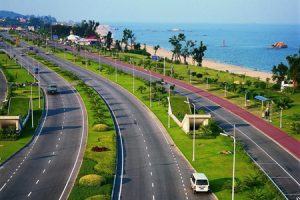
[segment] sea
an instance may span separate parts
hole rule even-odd
[[[282,63],[287,64],[286,57],[298,53],[300,48],[300,24],[289,25],[289,24],[282,25],[276,24],[190,24],[184,23],[180,24],[170,23],[110,23],[110,25],[113,29],[114,39],[121,39],[125,28],[131,29],[135,35],[136,41],[142,44],[146,43],[148,45],[160,45],[160,47],[170,50],[173,48],[168,41],[171,36],[183,33],[186,35],[187,40],[193,40],[198,42],[198,44],[202,41],[207,47],[204,58],[210,60],[222,63],[230,64],[265,72],[271,72],[273,66]],[[288,45],[288,48],[282,49],[276,49],[272,48],[271,44],[281,41]]]

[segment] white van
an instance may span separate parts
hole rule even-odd
[[[208,179],[204,173],[193,173],[190,179],[191,187],[194,193],[201,192],[210,192],[210,188]]]

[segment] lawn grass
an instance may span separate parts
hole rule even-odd
[[[22,97],[12,97],[10,101],[10,108],[8,110],[8,115],[16,116],[19,115],[21,116],[21,119],[24,119],[26,116],[28,112],[29,106],[30,98]]]
[[[189,106],[190,105],[184,102],[187,101],[187,98],[183,96],[176,95],[172,95],[174,96],[171,96],[171,101],[172,113],[176,116],[179,121],[182,121],[186,113],[187,114],[191,114],[191,110]]]
[[[0,163],[2,163],[12,155],[28,143],[32,138],[36,128],[37,128],[39,123],[40,123],[40,119],[42,115],[44,102],[43,94],[41,91],[41,108],[39,108],[38,90],[38,86],[33,86],[33,105],[34,111],[33,109],[34,119],[34,126],[35,127],[31,128],[31,116],[25,126],[22,130],[20,135],[18,139],[14,141],[0,141]],[[16,115],[20,114],[24,118],[28,111],[28,104],[30,96],[30,86],[9,86],[8,90],[10,91],[11,102],[10,105],[10,111],[9,115]],[[4,54],[0,53],[0,67],[3,69],[5,76],[12,77],[9,79],[13,82],[21,83],[25,83],[33,80],[32,76],[27,74],[25,70],[10,60],[6,62],[6,58],[9,58]],[[18,76],[14,76],[15,73],[19,74]],[[15,67],[10,67],[13,65]]]
[[[69,82],[73,84],[83,100],[88,114],[88,131],[87,144],[82,164],[74,185],[70,194],[69,199],[74,200],[79,200],[86,199],[90,197],[97,196],[97,199],[104,200],[109,200],[111,195],[114,178],[116,163],[116,133],[114,129],[114,125],[109,111],[101,97],[90,87],[86,86],[83,82],[79,81],[77,77],[71,73],[47,61],[40,57],[34,56],[34,58],[52,70],[59,74]],[[96,186],[84,186],[79,184],[80,178],[89,174],[96,174],[102,176],[104,179],[100,185]],[[93,127],[96,122],[96,118],[99,112],[101,112],[102,122],[109,126],[109,130],[101,132],[93,131]],[[109,149],[108,151],[98,152],[92,151],[92,147],[105,147]],[[101,109],[95,109],[95,100]]]
[[[176,145],[181,151],[197,171],[205,172],[210,180],[210,182],[214,193],[221,199],[227,200],[231,199],[231,186],[232,164],[232,154],[226,155],[219,153],[222,151],[227,150],[232,151],[232,141],[228,138],[220,136],[215,139],[196,139],[196,158],[195,162],[192,162],[192,139],[190,135],[186,134],[177,126],[175,122],[171,121],[171,128],[167,129],[167,123],[168,119],[167,112],[167,107],[165,107],[159,102],[153,102],[152,105],[151,110],[158,118],[168,131]],[[275,187],[263,174],[249,158],[244,151],[242,147],[238,147],[236,155],[236,179],[239,184],[243,185],[246,180],[254,176],[259,178],[261,180],[259,187],[251,187],[247,190],[238,190],[241,186],[236,186],[237,188],[235,199],[253,199],[253,190],[258,191],[263,194],[264,199],[283,199]],[[129,91],[132,92],[132,76],[119,72],[117,84]],[[91,61],[91,64],[88,69],[114,82],[115,80],[115,75],[108,70],[99,71],[98,63]],[[146,105],[150,104],[148,95],[150,90],[147,86],[147,91],[140,93],[135,90],[134,95]],[[136,79],[135,84],[137,89],[140,86],[145,86],[145,82],[140,79]],[[69,62],[73,62],[73,56],[69,55],[65,57]],[[63,59],[64,59],[64,55],[60,52],[55,55]],[[73,64],[86,68],[80,61]]]

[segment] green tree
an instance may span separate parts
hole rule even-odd
[[[115,43],[115,48],[117,51],[121,51],[122,49],[121,44],[119,40],[116,40]]]
[[[181,51],[181,56],[182,56],[184,60],[184,64],[188,65],[186,64],[188,64],[187,61],[187,56],[188,58],[191,54],[192,56],[194,45],[195,47],[195,42],[191,40],[187,40],[189,41],[185,42],[185,44]]]
[[[181,62],[181,56],[180,58],[182,47],[182,42],[185,41],[186,38],[184,34],[183,33],[179,33],[181,34],[178,34],[178,36],[175,35],[170,38],[169,39],[169,44],[170,42],[173,47],[172,54],[172,62],[175,58],[175,61],[180,62]]]
[[[300,81],[300,49],[299,48],[299,53],[289,56],[286,58],[288,62],[289,66],[288,74],[291,79],[293,80],[294,88],[297,88]]]
[[[193,57],[193,58],[198,64],[198,66],[202,66],[203,56],[204,58],[204,53],[207,49],[207,48],[203,43],[201,40],[200,45],[200,46],[196,48],[195,47],[192,53]]]
[[[281,63],[277,66],[273,66],[272,73],[273,73],[272,78],[273,81],[276,81],[277,85],[280,85],[282,81],[285,81],[287,77],[288,73],[288,67],[282,63]]]
[[[154,53],[155,57],[158,50],[160,47],[160,45],[157,45],[153,47],[154,51],[155,51]]]
[[[106,36],[105,39],[105,45],[107,49],[111,49],[111,46],[113,41],[112,37],[112,33],[113,32],[109,31]]]
[[[146,89],[146,87],[144,86],[140,86],[137,88],[137,92],[138,90],[142,95]]]

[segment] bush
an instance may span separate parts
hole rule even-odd
[[[93,130],[98,132],[102,132],[110,130],[109,129],[109,127],[105,124],[96,124],[93,126]]]
[[[103,180],[103,177],[95,174],[88,174],[90,175],[86,175],[80,178],[79,183],[80,185],[87,186],[96,186],[100,185]]]
[[[110,197],[107,195],[94,195],[96,196],[92,196],[85,199],[86,200],[110,200]]]
[[[292,124],[292,129],[296,134],[300,134],[300,123],[294,122]]]

